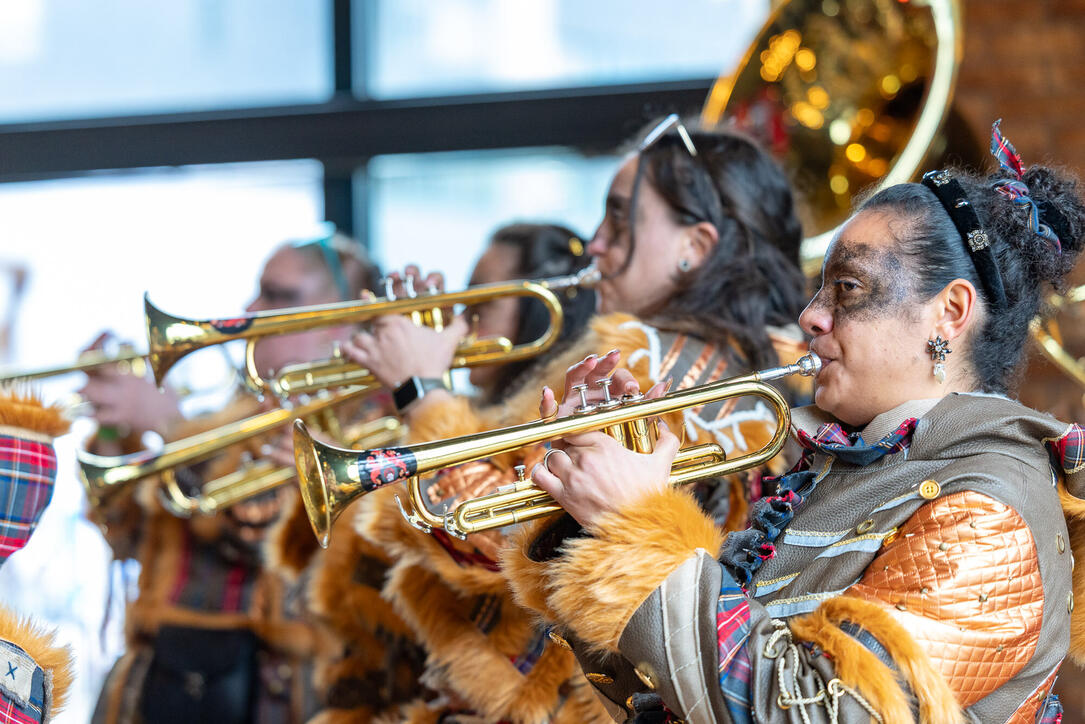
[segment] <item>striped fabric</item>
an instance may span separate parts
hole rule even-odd
[[[57,469],[55,452],[51,444],[11,435],[0,435],[0,564],[13,553],[25,546],[51,498]]]
[[[752,721],[750,696],[751,667],[749,653],[746,643],[750,634],[750,610],[748,600],[742,588],[724,572],[717,610],[717,635],[719,655],[719,680],[727,708],[735,724],[745,724]]]

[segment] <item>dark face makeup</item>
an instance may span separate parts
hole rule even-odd
[[[839,239],[833,248],[823,269],[821,286],[809,306],[822,308],[831,313],[837,322],[871,320],[894,314],[908,314],[909,282],[900,257],[893,248],[877,247],[855,240]]]

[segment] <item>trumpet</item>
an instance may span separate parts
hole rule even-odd
[[[611,399],[608,389],[609,379],[601,382],[605,401],[591,406],[584,399],[586,386],[578,386],[583,403],[572,416],[550,420],[542,420],[502,429],[408,447],[396,447],[359,451],[334,447],[314,441],[301,420],[294,422],[294,448],[302,499],[314,531],[321,545],[327,547],[332,523],[354,499],[387,485],[406,481],[408,498],[407,507],[396,496],[402,514],[412,525],[426,532],[438,527],[461,539],[472,533],[531,520],[560,511],[553,499],[524,478],[523,466],[517,466],[517,482],[488,495],[465,501],[444,515],[433,514],[424,500],[419,477],[438,470],[590,430],[602,430],[635,451],[645,453],[653,449],[656,428],[648,423],[651,418],[736,397],[752,395],[767,401],[775,411],[778,424],[771,440],[761,448],[728,461],[721,447],[713,443],[688,448],[676,459],[668,481],[675,486],[710,477],[726,475],[766,463],[776,455],[786,442],[791,413],[784,397],[767,382],[794,374],[812,376],[821,368],[820,359],[812,353],[791,364],[682,390],[649,401],[640,395]]]
[[[247,386],[257,393],[271,392],[281,397],[346,385],[377,386],[376,380],[368,371],[339,357],[288,367],[269,381],[257,367],[254,355],[255,342],[263,337],[301,332],[320,327],[360,323],[383,315],[408,314],[415,323],[441,329],[443,325],[441,309],[458,305],[471,305],[503,297],[534,297],[547,307],[551,324],[543,335],[526,343],[514,344],[505,337],[479,338],[472,335],[462,341],[455,354],[452,367],[469,367],[497,363],[509,363],[533,357],[548,349],[557,340],[563,319],[562,307],[555,293],[594,285],[601,277],[594,267],[589,267],[574,275],[537,281],[521,280],[479,285],[457,292],[438,293],[432,290],[419,294],[413,288],[413,282],[407,282],[405,296],[397,298],[389,284],[384,298],[368,301],[352,301],[252,314],[222,320],[192,320],[171,316],[157,309],[145,295],[145,312],[149,344],[149,364],[159,385],[173,364],[191,351],[239,339],[247,340],[245,360]]]
[[[17,381],[38,379],[86,371],[109,365],[117,365],[123,372],[139,376],[145,375],[147,368],[147,353],[137,351],[129,345],[120,345],[119,350],[115,355],[99,350],[91,350],[80,355],[75,363],[71,364],[28,370],[12,370],[0,372],[0,384]]]
[[[1045,321],[1038,317],[1032,320],[1030,327],[1031,334],[1045,356],[1074,381],[1085,388],[1085,359],[1074,358],[1063,346],[1057,322],[1054,318]],[[1085,301],[1085,284],[1069,290],[1066,294],[1053,296],[1049,301],[1052,308],[1057,311],[1071,305]]]
[[[329,394],[291,408],[283,407],[168,443],[158,452],[143,451],[126,455],[112,456],[101,456],[81,451],[78,455],[81,476],[89,501],[93,504],[101,503],[116,491],[131,483],[175,468],[200,462],[233,445],[271,431],[286,424],[293,418],[316,415],[348,401],[370,394],[370,390],[363,387],[356,387]]]
[[[163,483],[161,501],[166,508],[177,517],[188,518],[195,514],[211,515],[246,500],[277,488],[296,477],[296,469],[292,466],[282,467],[269,460],[247,461],[236,471],[206,483],[198,496],[192,496],[183,492],[172,468],[162,472]],[[390,445],[402,436],[403,426],[400,420],[393,416],[387,416],[348,427],[341,439],[353,446],[373,446]]]

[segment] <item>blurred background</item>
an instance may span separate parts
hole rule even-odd
[[[161,309],[188,317],[222,317],[240,311],[254,294],[254,282],[267,253],[283,239],[305,237],[325,219],[360,239],[386,271],[411,262],[446,273],[450,288],[461,288],[491,230],[515,220],[562,221],[589,238],[602,213],[603,197],[625,139],[661,113],[698,114],[715,79],[733,70],[771,10],[771,0],[252,0],[4,0],[0,5],[0,307],[0,364],[26,368],[69,362],[105,328],[144,348],[141,296],[146,290]],[[960,119],[981,140],[998,117],[1028,164],[1051,159],[1085,170],[1085,91],[1079,77],[1085,65],[1085,0],[964,0],[964,57],[955,91]],[[0,570],[0,600],[56,625],[77,654],[75,699],[58,723],[87,721],[103,677],[122,647],[124,599],[135,591],[136,564],[113,562],[96,529],[82,518],[86,502],[75,474],[74,451],[89,429],[81,422],[58,445],[61,471],[52,505],[29,546]],[[1083,423],[1081,391],[1039,357],[1022,394],[1029,403]],[[222,356],[210,350],[178,372],[179,384],[199,388],[224,373]],[[83,383],[77,375],[41,383],[46,399],[61,399]],[[1067,347],[1085,353],[1081,320],[1071,313],[1062,325]],[[848,0],[823,0],[827,14]]]

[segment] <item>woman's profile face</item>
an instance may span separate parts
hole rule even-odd
[[[890,227],[895,218],[885,212],[867,211],[854,216],[841,230],[828,249],[823,266],[821,287],[800,316],[800,325],[812,338],[811,349],[821,357],[822,367],[815,380],[815,404],[849,425],[863,426],[874,417],[909,400],[940,396],[932,374],[933,366],[925,345],[936,325],[930,306],[913,298],[910,273],[897,249],[897,242]]]
[[[636,227],[636,247],[631,260],[626,264],[630,251],[630,232],[634,216],[631,201],[638,157],[634,155],[625,161],[616,174],[608,191],[604,217],[587,248],[604,277],[596,289],[598,313],[623,312],[641,314],[660,306],[677,290],[676,278],[685,227],[676,222],[668,206],[647,177],[643,179],[638,192],[638,207],[635,211]]]

